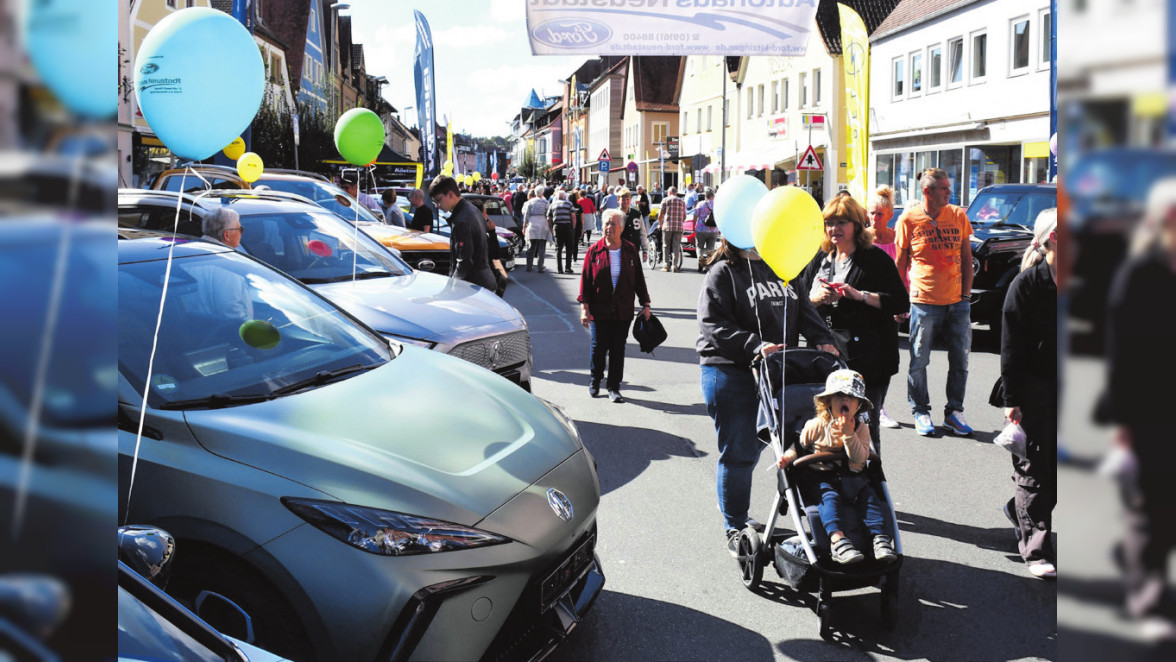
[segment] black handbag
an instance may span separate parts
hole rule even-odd
[[[632,334],[634,338],[638,343],[642,352],[650,353],[668,338],[668,334],[659,319],[651,312],[648,321],[642,315],[638,315],[634,323]]]

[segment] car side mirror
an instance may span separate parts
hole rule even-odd
[[[166,587],[167,580],[170,574],[170,564],[175,552],[175,540],[169,533],[154,527],[139,525],[129,525],[118,528],[118,559],[146,579],[162,590]]]

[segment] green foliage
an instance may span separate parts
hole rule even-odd
[[[533,146],[528,146],[525,150],[519,163],[517,169],[518,174],[529,179],[539,176],[539,167],[536,160]]]

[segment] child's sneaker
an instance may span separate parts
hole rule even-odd
[[[917,433],[921,436],[929,436],[933,434],[935,430],[935,427],[929,414],[925,413],[916,413],[914,416],[915,428]]]
[[[897,429],[901,427],[899,423],[890,417],[888,415],[884,409],[880,409],[879,414],[879,425],[884,428]]]
[[[890,537],[885,535],[876,535],[873,541],[873,549],[875,560],[881,562],[889,562],[895,560],[897,556]]]
[[[834,561],[841,564],[851,564],[859,562],[863,560],[864,556],[853,544],[847,537],[844,537],[831,544],[831,556]]]
[[[947,415],[944,420],[944,427],[956,435],[965,436],[969,435],[973,432],[973,428],[968,425],[961,411],[954,411]]]

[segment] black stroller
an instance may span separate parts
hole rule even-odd
[[[652,269],[656,267],[662,260],[662,254],[663,250],[662,243],[662,234],[659,221],[655,220],[651,224],[647,231],[647,235],[650,246],[647,258],[647,266]]]
[[[800,434],[806,421],[816,414],[812,397],[821,392],[829,373],[847,367],[840,358],[820,350],[803,348],[774,353],[759,364],[756,370],[760,401],[759,437],[782,451],[795,444],[803,454],[785,469],[777,471],[777,493],[763,534],[749,526],[740,533],[738,558],[743,584],[754,591],[762,581],[764,566],[771,564],[787,586],[797,591],[818,594],[817,612],[820,636],[827,640],[832,639],[831,600],[833,592],[876,586],[881,587],[881,617],[884,627],[891,628],[896,624],[899,571],[903,558],[897,522],[878,455],[871,453],[867,469],[871,483],[886,505],[889,516],[887,522],[898,558],[888,563],[873,560],[868,534],[858,518],[847,518],[845,533],[866,556],[864,561],[851,565],[841,565],[831,560],[829,539],[818,512],[820,497],[815,471],[809,466],[819,462],[837,462],[845,457],[834,453],[805,454],[799,447]],[[792,532],[776,528],[778,517],[791,515]],[[780,379],[784,362],[785,412],[780,416]]]

